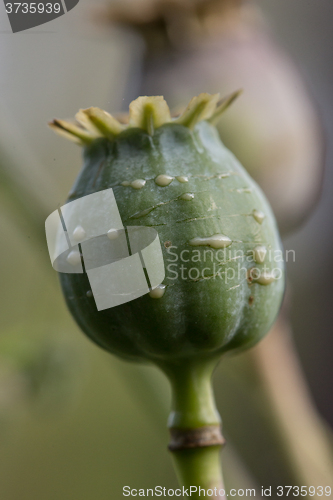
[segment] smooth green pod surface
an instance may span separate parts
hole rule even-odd
[[[281,245],[274,217],[264,195],[230,151],[224,147],[214,126],[207,120],[196,121],[168,120],[154,129],[154,118],[151,126],[139,128],[134,125],[107,137],[94,137],[84,148],[84,164],[67,201],[109,188],[113,190],[124,226],[148,226],[156,229],[162,246],[166,275],[162,285],[148,294],[124,304],[101,311],[97,310],[86,274],[60,274],[61,285],[70,311],[84,332],[95,342],[110,352],[128,359],[154,362],[164,367],[187,360],[216,358],[225,353],[251,347],[269,330],[279,310],[284,290],[284,268]]]

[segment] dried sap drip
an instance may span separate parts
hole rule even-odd
[[[167,286],[162,284],[160,285],[150,291],[149,294],[151,298],[157,299],[162,298],[165,292],[166,287]]]
[[[76,227],[73,232],[73,237],[75,241],[79,242],[85,239],[86,235],[86,233],[83,227],[79,225],[79,226]]]
[[[110,229],[107,233],[107,237],[111,240],[115,240],[114,239],[118,238],[119,234],[117,229],[113,229],[114,228]]]
[[[209,246],[216,249],[224,248],[229,246],[232,242],[232,240],[228,237],[222,234],[216,234],[209,237],[197,237],[193,239],[190,240],[189,243],[192,246]]]
[[[186,201],[190,201],[194,199],[194,194],[192,193],[185,193],[181,195],[180,198],[181,199]]]
[[[265,214],[262,211],[254,209],[252,213],[252,215],[256,221],[260,224],[262,224],[265,218]]]
[[[265,246],[261,245],[256,247],[253,249],[253,257],[255,262],[258,263],[262,264],[264,261],[267,253],[267,249]]]
[[[70,262],[68,263],[74,266],[78,265],[81,261],[81,257],[79,251],[75,250],[72,250],[67,257],[67,261]]]
[[[162,175],[158,175],[155,179],[155,182],[158,186],[163,187],[165,187],[169,185],[174,179],[174,178],[170,176],[165,174],[160,174]]]

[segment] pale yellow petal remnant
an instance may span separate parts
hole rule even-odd
[[[85,109],[80,109],[76,116],[76,122],[55,119],[49,125],[59,134],[72,141],[82,145],[90,144],[93,140],[104,137],[112,140],[127,128],[140,128],[153,136],[156,129],[167,123],[175,123],[193,129],[198,122],[206,120],[215,125],[221,115],[239,95],[242,91],[236,91],[218,103],[219,94],[213,94],[203,93],[192,99],[181,115],[176,118],[171,118],[170,110],[163,96],[142,96],[131,102],[128,117],[120,116],[115,117],[100,108],[92,107]],[[179,176],[179,182],[183,182]]]
[[[88,144],[97,138],[98,136],[90,131],[83,128],[77,124],[68,121],[55,119],[49,125],[56,133],[78,144]]]
[[[171,117],[169,108],[163,96],[156,96],[150,97],[146,96],[142,96],[131,102],[129,109],[129,127],[137,127],[146,130],[151,135],[153,135],[155,129],[166,123],[171,122]]]
[[[199,121],[208,119],[212,116],[216,109],[216,106],[220,96],[219,94],[214,94],[202,93],[192,99],[185,110],[174,122],[188,127],[188,128],[193,129],[194,127]]]
[[[221,116],[238,97],[244,92],[241,88],[240,90],[236,91],[222,99],[217,105],[216,109],[212,115],[212,116],[208,118],[208,120],[211,124],[215,125],[219,120]]]
[[[126,127],[110,114],[102,109],[95,107],[91,107],[87,109],[82,109],[78,112],[76,116],[76,120],[82,124],[85,128],[102,136],[112,139],[123,131]]]

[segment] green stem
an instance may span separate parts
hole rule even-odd
[[[204,494],[199,488],[205,491],[207,497],[207,490],[212,490],[208,496],[212,493],[211,498],[218,499],[225,498],[220,457],[220,450],[223,443],[223,438],[220,431],[221,423],[220,417],[216,408],[211,379],[213,371],[216,365],[216,360],[197,360],[193,361],[183,360],[178,363],[161,367],[170,380],[172,389],[172,408],[168,423],[171,436],[169,448],[172,453],[177,476],[182,486],[190,490],[192,486],[191,495],[193,499],[200,499]]]
[[[191,493],[191,498],[195,500],[208,496],[213,499],[218,500],[225,499],[225,494],[222,475],[222,470],[220,458],[220,446],[211,446],[201,448],[182,450],[173,452],[173,460],[177,476],[180,484]],[[208,490],[211,490],[215,493],[212,495]]]
[[[172,392],[172,408],[168,423],[169,428],[181,428],[190,429],[210,425],[220,425],[221,421],[219,414],[216,408],[215,400],[211,380],[213,371],[217,363],[215,360],[192,361],[182,360],[177,364],[173,364],[163,368],[168,377],[171,384]]]

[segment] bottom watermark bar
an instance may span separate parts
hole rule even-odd
[[[217,488],[206,489],[196,486],[185,487],[173,489],[160,486],[155,486],[154,488],[142,489],[131,488],[130,486],[123,486],[123,496],[132,497],[136,496],[143,497],[180,497],[184,498],[191,497],[192,495],[205,497],[222,498],[227,496],[234,497],[240,496],[255,497],[256,493],[255,489],[232,489],[228,491]]]
[[[124,486],[122,492],[124,497],[176,497],[187,498],[193,496],[218,498],[235,497],[255,497],[257,496],[261,498],[265,497],[278,496],[284,497],[288,496],[295,497],[295,496],[330,497],[332,492],[331,486],[279,486],[275,488],[262,486],[257,490],[253,488],[242,489],[242,488],[226,490],[217,488],[206,489],[196,486],[183,487],[174,489],[161,486],[156,486],[152,488],[145,489],[133,488],[129,486]]]

